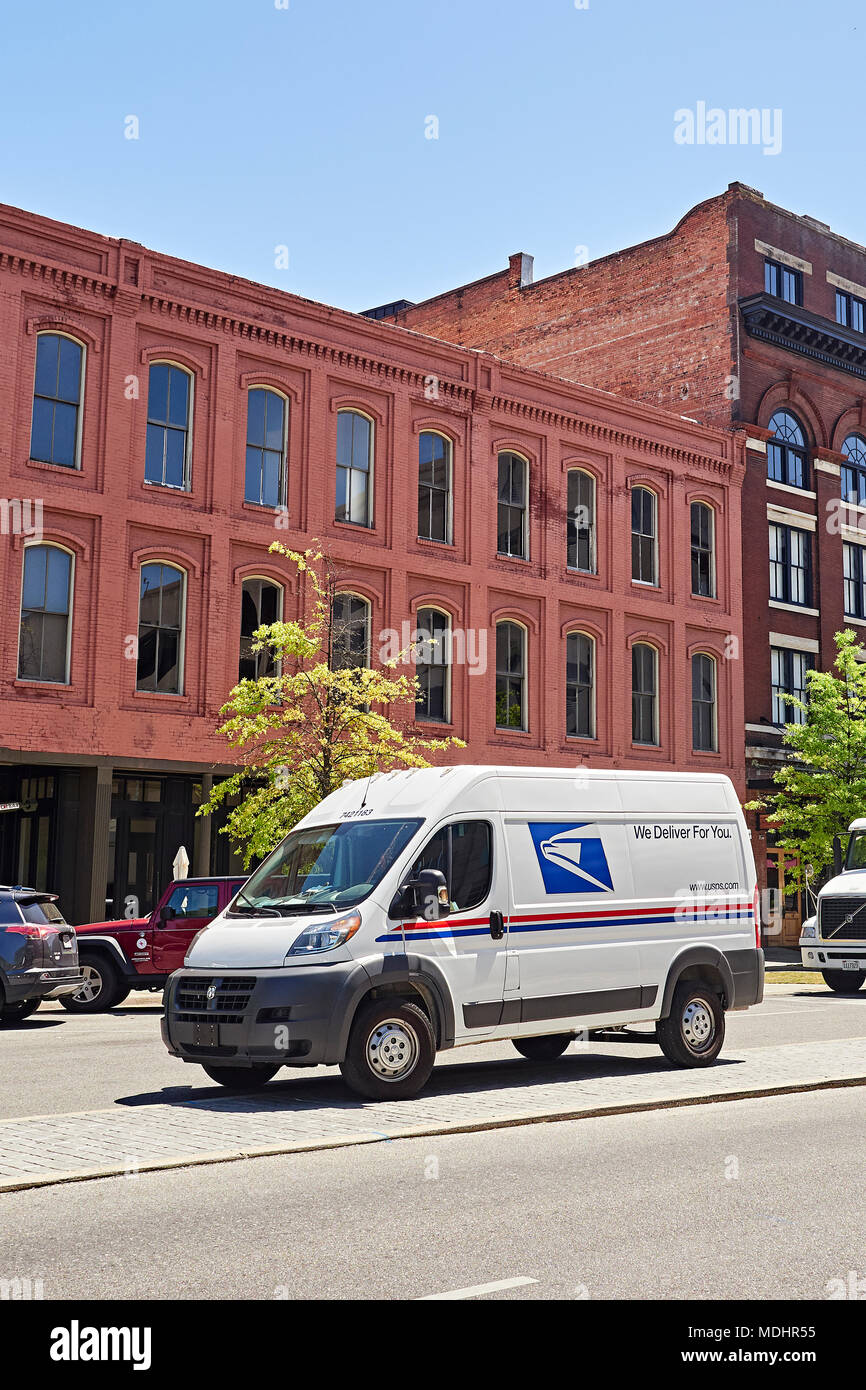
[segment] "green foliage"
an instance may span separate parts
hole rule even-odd
[[[777,790],[764,801],[751,802],[748,809],[766,809],[779,828],[777,843],[800,864],[789,876],[801,883],[805,866],[813,883],[832,863],[833,836],[844,836],[851,820],[866,813],[866,664],[858,659],[862,638],[849,629],[835,635],[837,651],[833,672],[809,672],[807,703],[791,698],[790,703],[808,715],[804,724],[788,723],[784,731],[784,744],[792,759],[773,774]]]
[[[269,548],[297,565],[305,599],[306,616],[303,621],[278,622],[256,630],[252,651],[271,653],[274,673],[255,680],[243,679],[234,687],[221,711],[224,721],[218,729],[233,750],[240,750],[243,766],[236,774],[217,784],[198,814],[212,814],[221,804],[230,804],[224,832],[242,849],[245,866],[270,852],[285,834],[324,797],[347,781],[390,769],[430,766],[424,753],[466,744],[455,738],[423,738],[406,732],[419,694],[416,676],[394,673],[403,653],[376,669],[345,664],[351,635],[336,629],[332,603],[338,585],[331,565],[319,551],[293,552],[277,541]],[[402,721],[393,723],[389,716],[394,706],[403,711]]]

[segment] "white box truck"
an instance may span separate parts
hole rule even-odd
[[[836,993],[853,994],[860,989],[866,977],[866,819],[860,818],[850,823],[848,847],[843,871],[831,879],[818,893],[816,914],[804,921],[800,938],[801,960],[805,969],[821,971],[825,981]]]
[[[723,775],[472,766],[396,771],[347,784],[321,802],[257,869],[231,903],[197,936],[166,990],[163,1035],[169,1051],[228,1087],[250,1090],[267,1082],[279,1068],[338,1064],[352,1089],[374,1099],[416,1095],[431,1074],[437,1050],[507,1038],[528,1059],[551,1060],[580,1032],[650,1022],[664,1054],[678,1066],[704,1066],[719,1056],[727,1011],[760,1003],[763,985],[755,871],[748,833],[733,786]]]

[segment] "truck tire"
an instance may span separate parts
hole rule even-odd
[[[674,992],[669,1016],[658,1021],[656,1029],[657,1040],[665,1057],[677,1066],[694,1068],[709,1065],[716,1059],[724,1042],[725,1030],[725,1015],[720,997],[712,990],[702,985],[686,981],[678,984]]]
[[[852,995],[858,992],[866,979],[866,972],[826,970],[821,972],[825,983],[835,992],[845,995]]]
[[[522,1056],[533,1062],[545,1062],[554,1060],[565,1051],[573,1039],[571,1034],[560,1034],[538,1037],[531,1037],[519,1039],[512,1039],[513,1045]]]
[[[421,1008],[406,1000],[373,999],[360,1007],[351,1028],[345,1057],[340,1068],[347,1085],[358,1094],[374,1100],[408,1098],[418,1094],[428,1080],[434,1065],[436,1048],[434,1032],[429,1019]]]
[[[247,1092],[259,1089],[268,1083],[279,1070],[279,1066],[263,1065],[256,1065],[250,1068],[209,1065],[202,1064],[204,1071],[211,1079],[229,1090],[241,1092]]]
[[[80,964],[85,976],[85,983],[77,993],[61,996],[59,1001],[66,1010],[75,1014],[94,1014],[110,1010],[128,994],[129,990],[123,977],[107,956],[85,953],[80,956]]]
[[[14,1024],[27,1018],[38,1009],[42,1001],[41,998],[31,999],[4,1004],[0,1008],[0,1022],[4,1025]]]

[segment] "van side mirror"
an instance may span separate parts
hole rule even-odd
[[[442,920],[450,915],[450,904],[446,879],[441,870],[433,869],[420,870],[415,879],[406,880],[397,891],[389,909],[389,917],[399,921],[421,917],[429,921]]]

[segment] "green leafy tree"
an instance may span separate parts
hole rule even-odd
[[[276,622],[256,630],[251,651],[265,654],[266,673],[255,679],[243,679],[233,688],[221,712],[224,721],[217,730],[240,755],[243,764],[237,773],[218,783],[198,814],[210,814],[225,803],[229,807],[224,831],[242,850],[245,866],[270,852],[283,836],[324,797],[347,781],[398,768],[428,767],[426,753],[466,745],[456,738],[425,738],[409,733],[419,689],[415,674],[397,674],[395,669],[408,654],[400,653],[376,669],[357,663],[368,642],[358,640],[358,625],[334,612],[339,583],[332,563],[319,551],[294,552],[276,541],[269,549],[297,565],[304,597],[303,620]]]
[[[792,856],[790,877],[801,886],[805,869],[813,883],[832,863],[834,837],[844,835],[851,820],[866,813],[866,664],[858,658],[862,638],[849,629],[835,634],[837,653],[832,672],[809,672],[807,679],[807,702],[789,696],[789,703],[806,714],[805,723],[787,723],[784,729],[784,745],[792,757],[773,774],[777,790],[765,799],[749,803],[749,809],[765,809],[778,827],[777,844]]]

